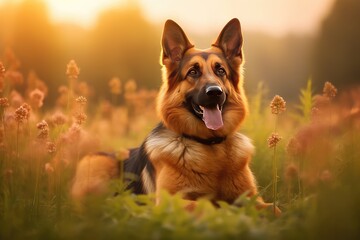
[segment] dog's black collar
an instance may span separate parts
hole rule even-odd
[[[188,139],[189,139],[193,140],[202,144],[209,145],[219,144],[226,140],[226,137],[215,137],[204,139],[205,138],[200,138],[198,137],[185,134],[182,134],[182,136]]]

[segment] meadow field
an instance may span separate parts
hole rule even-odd
[[[202,199],[194,212],[185,211],[179,196],[173,196],[163,193],[163,202],[155,207],[153,196],[136,196],[124,190],[124,184],[119,180],[114,180],[108,196],[90,198],[81,206],[72,200],[69,193],[76,164],[86,152],[109,151],[118,153],[120,159],[124,149],[138,146],[158,121],[155,111],[156,91],[137,88],[136,80],[121,81],[117,78],[109,79],[108,100],[93,101],[87,82],[79,81],[79,68],[73,60],[63,67],[67,85],[59,88],[55,106],[45,107],[48,92],[46,84],[33,73],[25,77],[17,68],[15,58],[10,58],[7,64],[0,63],[0,239],[359,239],[360,232],[360,87],[349,90],[338,89],[329,82],[325,83],[323,91],[314,92],[311,80],[299,91],[298,101],[276,104],[281,97],[267,96],[264,86],[260,83],[256,92],[249,96],[249,114],[240,131],[249,136],[256,148],[251,167],[257,179],[261,196],[268,202],[276,202],[283,214],[276,218],[271,209],[256,210],[255,200],[240,196],[234,205],[219,202],[220,208],[215,208],[207,199]]]

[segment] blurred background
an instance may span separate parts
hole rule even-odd
[[[236,17],[241,21],[244,38],[245,63],[245,87],[248,92],[255,92],[257,84],[261,81],[267,89],[270,96],[278,94],[290,101],[298,98],[299,89],[306,86],[307,79],[312,78],[316,91],[320,91],[325,81],[329,81],[341,89],[348,88],[360,83],[360,29],[357,25],[360,21],[360,0],[272,0],[255,0],[251,1],[239,0],[218,1],[212,0],[195,1],[191,0],[173,1],[145,0],[0,0],[0,59],[4,64],[6,69],[12,68],[22,73],[25,79],[34,74],[46,83],[49,92],[45,104],[52,105],[56,99],[59,86],[66,84],[66,65],[71,59],[75,60],[80,68],[80,80],[87,83],[95,100],[108,98],[108,81],[116,76],[123,82],[133,79],[140,89],[157,89],[162,81],[159,62],[161,33],[164,21],[170,17],[180,24],[196,47],[207,48],[214,41],[223,27],[231,18]]]

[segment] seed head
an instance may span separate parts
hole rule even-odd
[[[285,111],[286,109],[286,103],[282,97],[278,95],[276,95],[271,102],[270,106],[272,114],[279,114]]]
[[[335,86],[329,82],[325,82],[323,90],[323,96],[327,97],[328,99],[332,99],[336,96],[337,92],[337,90]]]
[[[277,144],[282,138],[276,133],[272,133],[272,134],[268,139],[268,144],[269,148],[274,148]]]
[[[48,123],[44,120],[40,121],[42,122],[37,123],[36,127],[40,130],[37,136],[38,139],[40,139],[44,140],[48,138],[49,136],[49,128]]]
[[[49,141],[47,142],[46,143],[46,148],[48,152],[49,153],[51,154],[56,152],[56,146],[54,142]]]
[[[28,112],[29,114],[31,110],[31,109],[30,105],[26,103],[23,103],[22,105]]]
[[[37,136],[38,139],[45,140],[49,137],[49,129],[47,128],[43,128],[45,129],[40,129],[40,130]]]
[[[82,112],[78,113],[75,115],[76,123],[80,125],[86,121],[87,117],[88,116],[84,113],[80,113]]]
[[[0,98],[0,107],[4,108],[9,107],[10,104],[8,99],[6,98]]]
[[[75,61],[73,60],[69,60],[71,61],[67,64],[66,75],[70,78],[77,79],[80,72],[80,70],[77,65]]]
[[[85,106],[87,102],[87,100],[84,96],[80,96],[74,100],[76,101],[76,102],[82,106]]]
[[[43,120],[36,125],[39,130],[47,129],[49,127],[47,122],[44,120]]]
[[[23,105],[21,106],[15,110],[15,119],[18,123],[22,123],[23,122],[29,118],[29,112]]]

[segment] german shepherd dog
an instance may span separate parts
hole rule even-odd
[[[138,175],[139,179],[128,186],[136,194],[155,193],[157,203],[160,201],[160,192],[165,190],[171,194],[181,194],[189,209],[195,207],[197,198],[207,198],[215,203],[220,200],[232,204],[241,194],[246,193],[249,197],[258,195],[256,181],[250,169],[249,164],[254,148],[250,140],[238,132],[239,128],[247,113],[247,101],[243,88],[241,69],[243,61],[242,45],[243,41],[239,19],[232,19],[223,29],[215,42],[208,49],[202,50],[196,48],[188,39],[181,27],[172,20],[167,20],[163,29],[161,61],[162,65],[163,81],[157,100],[157,110],[161,121],[158,125],[148,136],[140,147],[129,151],[129,157],[124,162],[124,171]],[[78,199],[92,192],[103,192],[111,179],[118,177],[120,173],[119,164],[114,155],[102,153],[98,153],[84,157],[78,164],[72,190],[72,196]],[[259,209],[271,205],[258,197]]]

